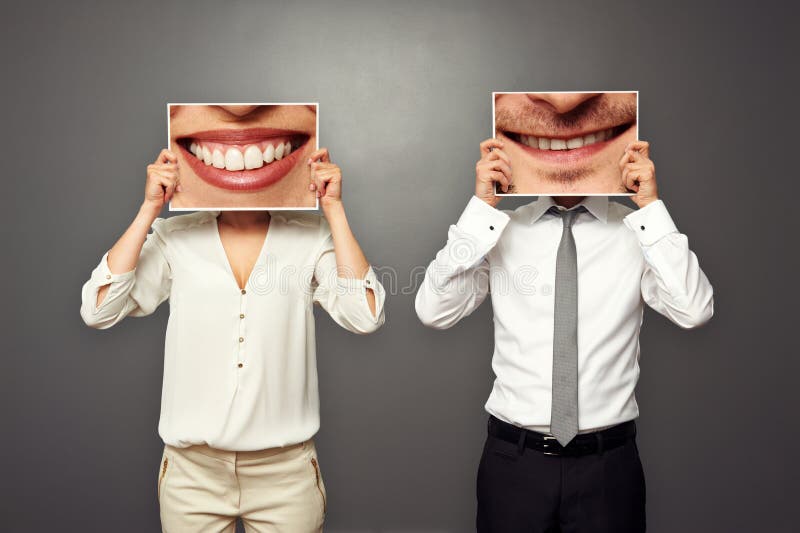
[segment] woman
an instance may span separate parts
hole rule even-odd
[[[81,315],[89,326],[105,329],[128,316],[146,316],[169,298],[170,314],[166,335],[164,377],[158,431],[165,444],[158,472],[158,495],[163,530],[169,532],[208,531],[235,531],[235,518],[240,515],[248,531],[320,532],[326,508],[326,495],[312,438],[319,426],[313,306],[317,302],[342,326],[356,333],[371,333],[383,324],[384,291],[349,228],[341,199],[341,172],[330,160],[326,148],[311,153],[309,193],[318,197],[325,216],[261,211],[200,212],[163,219],[156,217],[179,188],[177,157],[166,149],[148,169],[144,201],[132,224],[102,259],[83,288]]]

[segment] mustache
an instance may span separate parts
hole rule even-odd
[[[588,131],[607,128],[635,122],[637,114],[636,102],[614,101],[601,94],[585,101],[564,113],[558,113],[548,106],[528,100],[524,106],[516,106],[510,109],[503,107],[495,110],[495,124],[498,131],[529,134],[569,135],[577,131]]]

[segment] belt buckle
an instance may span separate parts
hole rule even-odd
[[[543,435],[544,449],[541,453],[545,455],[554,456],[559,456],[563,454],[553,451],[549,451],[549,446],[551,446],[554,441],[558,447],[557,439],[553,436],[549,435]]]

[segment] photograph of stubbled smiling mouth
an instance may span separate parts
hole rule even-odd
[[[503,149],[511,161],[514,185],[509,194],[549,195],[568,194],[626,194],[617,163],[622,155],[627,144],[637,138],[638,93],[634,92],[612,92],[608,93],[495,93],[495,137],[509,141]]]
[[[315,195],[309,191],[310,170],[306,162],[309,154],[317,148],[317,104],[169,104],[169,126],[170,148],[178,157],[180,192],[175,194],[169,210],[264,209],[314,209],[318,205]]]

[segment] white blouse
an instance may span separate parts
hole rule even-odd
[[[156,219],[142,249],[136,269],[127,273],[111,274],[105,254],[83,287],[81,315],[87,325],[104,330],[128,316],[146,316],[169,298],[170,312],[167,328],[159,433],[164,442],[178,448],[200,443],[224,450],[247,451],[294,444],[311,438],[319,429],[319,407],[313,303],[319,303],[338,324],[355,333],[370,333],[383,325],[385,293],[371,266],[364,279],[339,278],[328,221],[316,214],[273,212],[264,244],[244,290],[239,288],[219,236],[216,212],[198,212],[164,219]],[[374,290],[377,311],[373,317],[366,298],[366,289]],[[111,284],[101,306],[95,306],[98,288]]]

